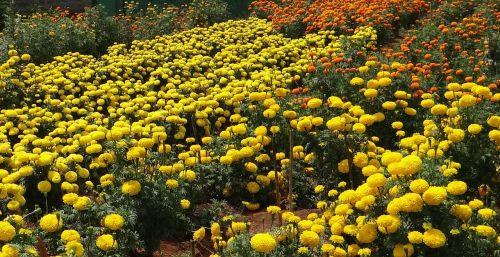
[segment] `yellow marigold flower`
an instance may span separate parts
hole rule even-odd
[[[340,203],[344,204],[349,203],[353,204],[354,203],[358,200],[359,197],[356,191],[349,189],[351,190],[346,190],[340,194],[338,198],[340,202]]]
[[[391,124],[391,125],[393,129],[398,129],[398,130],[403,128],[403,123],[399,121],[396,121]]]
[[[103,251],[109,251],[117,248],[118,247],[118,243],[117,242],[112,235],[108,234],[106,234],[99,236],[96,240],[96,246]]]
[[[142,138],[137,142],[137,146],[142,147],[147,149],[152,148],[155,142],[154,141],[152,138]]]
[[[335,246],[331,244],[323,244],[321,247],[321,252],[324,253],[328,253],[326,254],[330,253],[333,254],[334,250],[335,250]]]
[[[441,104],[437,104],[431,108],[431,114],[436,115],[443,115],[447,114],[448,108],[446,105]]]
[[[314,192],[317,194],[323,192],[325,188],[323,185],[318,185],[314,188]]]
[[[386,177],[381,173],[377,173],[368,177],[366,181],[369,186],[375,188],[384,186],[386,179]]]
[[[253,194],[257,193],[260,189],[260,188],[259,184],[253,181],[250,182],[246,184],[248,185],[246,187],[249,192]]]
[[[140,193],[141,189],[141,184],[136,180],[130,180],[123,183],[123,184],[121,189],[123,194],[125,194],[129,196],[134,196]]]
[[[167,187],[171,189],[175,189],[178,188],[179,184],[177,180],[173,179],[168,179],[165,184],[166,184]]]
[[[478,213],[481,218],[488,220],[495,216],[496,216],[496,212],[492,209],[488,208],[483,208],[478,210]]]
[[[352,126],[352,130],[357,133],[360,134],[364,133],[366,130],[366,126],[360,123],[356,123]]]
[[[242,135],[246,133],[247,129],[245,124],[239,124],[237,125],[232,127],[232,132],[236,134]]]
[[[341,117],[335,117],[327,121],[326,125],[328,128],[328,129],[333,131],[338,130],[344,130],[345,128],[346,121],[345,118]]]
[[[309,253],[309,249],[306,247],[299,247],[297,251],[299,254],[305,254]]]
[[[342,161],[338,163],[338,168],[339,172],[344,173],[348,173],[349,171],[349,163],[347,159],[346,159],[342,160]]]
[[[310,231],[305,231],[303,232],[302,232],[299,239],[300,239],[300,243],[305,246],[314,247],[315,247],[319,244],[320,240],[319,236],[316,232]]]
[[[422,193],[426,191],[429,187],[429,185],[427,181],[423,179],[415,179],[417,180],[413,180],[410,184],[410,190],[415,193]]]
[[[65,173],[65,180],[68,182],[72,183],[77,181],[78,177],[77,173],[73,171],[69,171]]]
[[[420,105],[425,108],[429,108],[433,107],[435,103],[434,102],[432,99],[425,99],[421,101]],[[434,114],[432,111],[432,110],[431,108],[431,113]]]
[[[75,204],[78,199],[79,196],[75,193],[66,193],[68,194],[64,194],[62,198],[63,198],[63,202],[68,205],[72,205]]]
[[[482,208],[484,205],[483,201],[482,201],[478,199],[475,199],[469,202],[469,207],[470,207],[474,210]]]
[[[336,96],[332,96],[327,99],[328,105],[329,107],[334,108],[342,108],[343,102],[341,98]]]
[[[353,253],[355,252],[349,252],[349,250],[353,251],[352,250],[354,249],[350,249],[348,247],[348,256],[356,256],[357,255],[362,257],[366,257],[371,256],[371,252],[372,253],[370,248],[362,248],[358,250],[357,251],[356,255]]]
[[[61,240],[67,243],[68,242],[72,241],[76,241],[80,242],[80,238],[81,239],[79,232],[78,234],[78,231],[70,229],[71,230],[64,230],[61,234]]]
[[[338,195],[338,191],[334,189],[328,191],[328,196],[331,197],[336,197],[334,196]]]
[[[263,116],[269,119],[271,119],[275,117],[276,117],[277,113],[274,109],[266,109],[265,111],[264,109]]]
[[[368,165],[364,167],[363,166],[363,170],[362,168],[361,171],[363,174],[363,176],[368,177],[374,174],[379,172],[379,169],[373,165]]]
[[[188,182],[192,182],[196,180],[196,173],[192,170],[184,170],[186,171],[182,171],[179,173],[179,177],[186,179]]]
[[[322,104],[322,100],[318,98],[314,98],[310,99],[307,103],[307,107],[312,108],[310,109],[315,109],[321,106]]]
[[[356,236],[357,240],[362,243],[370,243],[374,241],[377,237],[377,224],[370,223],[362,226],[361,227],[358,231],[357,235]]]
[[[21,56],[21,60],[25,61],[29,61],[31,58],[32,57],[28,54],[22,54]]]
[[[253,236],[250,241],[251,247],[257,252],[266,254],[272,252],[276,248],[277,244],[276,240],[273,236],[268,233],[258,233]]]
[[[482,128],[482,126],[478,124],[472,124],[470,125],[469,125],[467,129],[469,133],[473,134],[474,135],[479,134],[481,132]]]
[[[382,215],[377,218],[376,222],[378,226],[378,230],[383,233],[385,234],[389,234],[393,233],[397,231],[401,223],[399,217],[395,215]]]
[[[461,142],[464,139],[465,133],[463,130],[459,129],[452,129],[450,133],[448,133],[448,140],[449,140],[455,143]]]
[[[16,230],[9,222],[5,221],[0,221],[0,241],[5,242],[11,241],[16,235]]]
[[[496,235],[496,233],[495,229],[489,226],[483,225],[479,225],[475,227],[475,231],[480,235],[486,237],[492,237]]]
[[[380,79],[379,80],[379,86],[384,87],[385,87],[389,86],[392,82],[393,81],[389,78],[385,77]]]
[[[87,146],[86,149],[86,153],[90,154],[94,154],[98,153],[102,151],[102,146],[99,144],[92,144],[94,145]]]
[[[10,211],[15,211],[19,209],[20,207],[20,203],[18,201],[14,200],[10,200],[7,204],[7,209],[12,210]]]
[[[255,173],[257,171],[258,167],[255,163],[250,162],[246,162],[248,163],[245,163],[245,168],[248,172]]]
[[[83,256],[84,252],[84,250],[83,246],[80,242],[76,241],[71,241],[67,243],[66,244],[65,248],[67,256],[68,255],[71,256],[71,255],[76,257]]]
[[[457,205],[453,205],[451,209],[451,213],[456,217],[464,221],[468,220],[472,215],[472,209],[467,205],[461,205],[455,204]]]
[[[39,222],[40,228],[43,230],[47,232],[55,232],[61,229],[63,225],[63,221],[61,217],[55,214],[47,214],[41,218]]]
[[[487,124],[492,127],[495,128],[500,128],[500,116],[495,115],[490,117],[487,120]]]
[[[357,244],[351,244],[347,246],[347,256],[352,257],[359,255],[359,251],[361,250],[360,246]],[[367,254],[368,254],[368,251],[363,251],[360,253]],[[364,248],[362,249],[366,249],[370,250],[368,248]],[[369,253],[370,254],[371,254],[371,249]],[[370,255],[365,255],[365,256],[369,256]]]
[[[412,244],[408,244],[404,245],[400,244],[396,244],[393,250],[393,256],[396,257],[408,257],[412,256],[414,252],[414,248]]]
[[[360,86],[364,85],[364,80],[362,78],[358,77],[355,77],[350,80],[350,84],[354,86]]]
[[[235,233],[239,233],[245,231],[247,227],[246,223],[242,222],[234,222],[234,220],[231,224],[231,230]]]
[[[221,231],[221,228],[219,223],[213,223],[211,226],[211,235],[214,236],[219,236]]]
[[[231,138],[231,133],[228,131],[221,131],[219,135],[220,137],[221,138],[225,140],[227,140]]]
[[[196,230],[193,234],[193,240],[198,241],[200,241],[204,239],[205,235],[205,228],[203,227],[199,228],[201,229]]]
[[[182,208],[184,209],[188,209],[190,206],[190,201],[186,199],[182,199],[180,202]]]
[[[460,195],[464,194],[467,190],[467,185],[465,182],[461,181],[451,181],[447,186],[447,192],[453,195]]]
[[[106,215],[103,221],[105,227],[106,227],[112,230],[118,230],[122,228],[124,224],[125,220],[124,219],[121,215],[117,214],[109,214],[107,215]]]
[[[497,146],[500,145],[500,130],[494,129],[496,130],[491,130],[488,134],[488,136],[490,140],[490,141],[494,141]]]
[[[89,197],[85,196],[81,197],[78,197],[77,201],[73,204],[73,207],[77,210],[82,211],[87,209],[91,203],[91,201]]]
[[[367,86],[365,86],[369,89],[375,89],[379,88],[379,84],[378,80],[374,79],[370,79],[367,83]]]
[[[327,208],[328,204],[324,201],[318,201],[316,205],[316,206],[318,209],[322,209],[323,210]]]
[[[309,118],[305,118],[303,119],[298,121],[297,126],[297,130],[301,132],[306,132],[311,130],[313,125],[311,120]]]
[[[387,166],[392,163],[399,162],[403,157],[401,153],[397,152],[384,152],[382,155],[381,161],[382,165]]]
[[[233,158],[230,156],[224,155],[226,156],[221,156],[219,162],[220,160],[220,163],[225,165],[229,165],[233,162]]]
[[[426,231],[423,236],[423,241],[425,245],[431,248],[439,248],[443,246],[446,242],[446,237],[444,233],[440,230],[432,228]]]
[[[421,171],[420,170],[422,166],[422,162],[421,158],[415,155],[407,155],[409,156],[405,156],[401,161],[401,162],[405,167],[404,171],[404,175],[412,175],[419,171]]]
[[[321,235],[322,234],[323,234],[325,230],[325,226],[318,224],[313,224],[310,229],[310,230],[315,232]]]
[[[281,212],[281,208],[277,206],[268,206],[266,210],[269,213],[275,215],[280,213]]]
[[[430,205],[438,205],[442,203],[443,201],[447,199],[447,192],[445,188],[441,187],[431,186],[423,193],[423,197],[424,202]]]
[[[397,104],[395,102],[391,101],[387,101],[383,103],[382,106],[385,110],[394,110],[397,106]]]
[[[423,234],[421,232],[417,231],[413,231],[409,232],[407,237],[410,243],[415,244],[419,244],[423,242]]]
[[[471,95],[467,94],[468,95],[463,95],[459,100],[459,106],[462,107],[468,107],[476,104],[476,97],[475,97]]]
[[[126,155],[128,161],[129,160],[133,160],[143,158],[146,156],[146,152],[145,148],[141,147],[131,147],[128,151]]]
[[[372,99],[378,96],[378,92],[377,89],[369,88],[365,90],[363,94],[367,99]]]
[[[353,162],[356,167],[361,168],[365,167],[368,163],[368,155],[362,152],[359,152],[355,154],[353,158]]]

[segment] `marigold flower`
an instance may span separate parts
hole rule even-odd
[[[9,222],[5,221],[0,221],[0,241],[5,242],[11,241],[16,235],[16,230]]]
[[[267,233],[258,233],[253,236],[250,241],[251,247],[257,252],[266,254],[272,252],[276,248],[277,244],[275,238],[271,235]]]
[[[61,229],[63,225],[63,221],[61,217],[55,214],[47,214],[41,218],[39,222],[40,228],[43,230],[47,232],[55,232]]]
[[[310,231],[305,231],[300,234],[300,243],[305,246],[314,247],[315,247],[319,244],[320,240],[319,236],[316,232]]]
[[[96,240],[96,246],[103,251],[109,251],[117,248],[118,247],[118,243],[117,242],[112,235],[108,234],[106,234],[99,236]]]
[[[441,231],[437,229],[431,228],[425,232],[423,236],[423,240],[424,244],[431,248],[438,248],[443,247],[446,242],[446,238],[445,234]]]

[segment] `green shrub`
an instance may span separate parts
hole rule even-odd
[[[194,0],[188,5],[188,9],[186,17],[185,23],[187,27],[206,26],[222,21],[229,17],[229,12],[228,5],[225,1],[221,0]]]
[[[4,29],[5,25],[5,21],[7,16],[8,10],[10,6],[10,0],[0,0],[0,31]]]

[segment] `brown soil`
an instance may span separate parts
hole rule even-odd
[[[190,242],[182,242],[166,241],[162,241],[160,244],[160,248],[156,253],[155,251],[154,257],[166,257],[177,256],[181,255],[185,253],[190,253]]]
[[[252,225],[250,228],[250,234],[253,234],[262,232],[269,231],[271,227],[276,227],[280,225],[279,217],[275,217],[273,222],[272,215],[264,211],[249,213],[247,216]],[[308,214],[313,213],[319,213],[319,209],[304,209],[302,210],[294,211],[295,214],[303,219],[307,217]]]

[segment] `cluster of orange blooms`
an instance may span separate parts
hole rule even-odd
[[[362,25],[371,26],[390,30],[395,29],[395,24],[400,22],[403,16],[411,16],[422,12],[429,9],[431,2],[442,2],[440,1],[414,0],[410,1],[400,0],[387,1],[383,0],[375,0],[371,1],[359,0],[337,0],[327,1],[317,0],[313,1],[295,0],[282,0],[279,5],[276,1],[268,0],[257,0],[252,2],[251,8],[254,12],[259,13],[269,14],[269,19],[273,21],[274,25],[279,28],[297,22],[304,22],[307,26],[306,31],[311,32],[311,31],[327,29],[337,29],[348,32],[353,31],[355,27]]]

